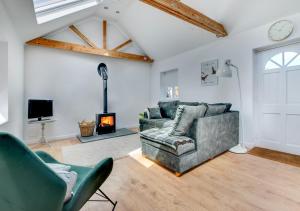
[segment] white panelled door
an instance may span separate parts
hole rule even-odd
[[[257,54],[257,66],[256,70],[257,90],[257,117],[258,125],[257,129],[258,135],[258,141],[257,145],[263,147],[295,154],[300,154],[300,44],[279,48],[263,52]]]

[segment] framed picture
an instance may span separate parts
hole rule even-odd
[[[216,59],[217,60],[206,61],[208,62],[203,62],[201,65],[201,85],[204,86],[213,86],[218,85],[218,78],[217,74],[218,66],[218,60]]]

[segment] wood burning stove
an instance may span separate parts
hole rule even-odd
[[[116,131],[116,117],[115,113],[105,113],[101,114],[97,114],[96,117],[96,127],[97,125],[96,131],[99,135],[108,133],[112,133]]]
[[[99,135],[108,133],[112,133],[116,131],[116,114],[114,113],[109,113],[107,112],[108,108],[107,97],[107,86],[108,74],[107,67],[104,63],[100,63],[98,67],[98,72],[100,76],[103,80],[103,110],[104,110],[102,114],[96,114],[96,131],[98,134]]]

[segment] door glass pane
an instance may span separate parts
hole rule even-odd
[[[282,66],[283,64],[283,53],[280,53],[276,55],[271,58],[271,60],[278,64],[278,65]]]
[[[284,65],[288,65],[297,55],[297,53],[295,52],[285,52],[284,55]]]
[[[269,70],[276,69],[280,68],[280,66],[276,64],[272,61],[268,61],[265,67],[265,70]]]
[[[289,65],[288,63],[288,67],[296,66],[300,65],[300,55],[298,55]]]

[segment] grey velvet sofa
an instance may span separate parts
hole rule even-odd
[[[164,116],[160,119],[149,119],[145,117],[140,119],[140,138],[142,146],[142,153],[144,157],[155,161],[173,171],[179,176],[188,170],[228,150],[238,144],[239,136],[239,112],[235,111],[230,111],[230,107],[222,113],[215,115],[207,115],[194,121],[186,136],[171,136],[167,134],[174,121],[169,117]]]

